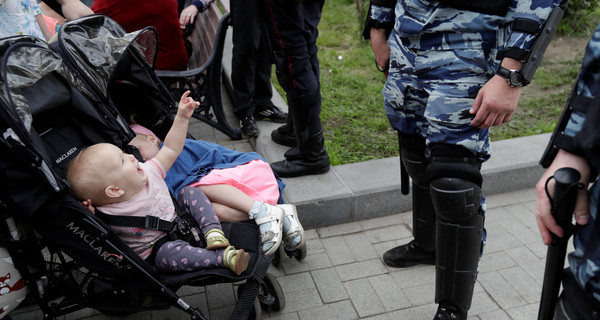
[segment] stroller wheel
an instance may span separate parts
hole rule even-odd
[[[285,307],[285,297],[282,290],[280,285],[276,277],[269,273],[267,273],[264,278],[258,295],[258,299],[260,302],[261,307],[267,311],[282,311]]]
[[[251,320],[257,320],[262,318],[262,312],[261,305],[259,301],[258,296],[254,301],[254,303],[248,319]]]

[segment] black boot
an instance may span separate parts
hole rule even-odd
[[[297,146],[285,153],[286,159],[278,162],[272,163],[270,168],[281,177],[295,177],[314,174],[322,174],[328,172],[330,169],[329,157],[325,148],[323,135],[319,116],[321,104],[321,96],[319,91],[300,95],[294,90],[288,90],[286,92],[289,109],[288,119],[292,121],[287,123],[292,125]]]
[[[435,265],[436,261],[435,252],[425,252],[416,241],[413,240],[407,244],[396,247],[389,250],[383,254],[383,260],[386,265],[397,268],[403,268],[421,264]]]
[[[278,144],[291,147],[297,147],[296,137],[293,131],[292,125],[288,122],[288,124],[283,125],[279,127],[271,132],[271,136],[272,140]],[[288,121],[291,118],[288,114]]]
[[[330,164],[328,154],[324,147],[324,141],[322,131],[320,131],[307,139],[300,147],[302,157],[291,159],[287,159],[272,163],[271,167],[275,173],[281,177],[295,177],[316,174],[322,174],[328,172],[330,169]]]
[[[294,132],[292,116],[292,112],[287,114],[287,120],[285,124],[272,131],[271,136],[272,140],[278,144],[291,147],[296,147],[297,145],[296,136]]]

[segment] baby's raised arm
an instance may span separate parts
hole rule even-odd
[[[178,111],[173,122],[173,124],[165,139],[162,147],[156,155],[156,159],[161,162],[161,163],[167,172],[181,152],[187,135],[189,120],[193,113],[195,108],[199,106],[199,102],[196,102],[193,98],[189,97],[190,91],[188,90],[181,97],[178,107]]]

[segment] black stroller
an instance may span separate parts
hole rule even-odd
[[[127,35],[119,25],[107,17],[96,15],[66,24],[61,30],[58,43],[52,47],[39,39],[25,36],[0,39],[0,133],[0,208],[5,217],[12,216],[17,222],[21,235],[19,241],[12,237],[5,219],[0,219],[0,245],[9,251],[16,267],[22,274],[30,291],[29,297],[39,305],[46,318],[52,318],[89,307],[109,314],[122,315],[145,310],[166,309],[174,306],[190,314],[193,319],[206,319],[202,313],[181,299],[174,291],[184,285],[201,286],[219,283],[245,281],[238,289],[238,300],[231,319],[259,318],[261,306],[276,311],[284,308],[285,300],[276,278],[266,272],[271,258],[263,255],[256,225],[248,223],[224,223],[223,228],[231,243],[250,252],[251,258],[248,269],[238,277],[227,269],[218,269],[176,274],[159,274],[136,254],[103,222],[83,208],[68,192],[69,187],[64,178],[65,165],[84,147],[101,142],[112,143],[125,150],[133,135],[127,124],[132,119],[164,137],[172,121],[171,106],[175,103],[153,72],[157,35],[152,27]]]

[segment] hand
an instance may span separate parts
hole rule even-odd
[[[92,214],[95,214],[95,208],[93,206],[91,199],[87,199],[80,202],[82,206],[86,207]]]
[[[191,90],[187,90],[182,96],[179,103],[177,115],[180,116],[184,117],[186,119],[190,119],[196,107],[197,107],[201,104],[193,99],[194,98],[189,97],[190,91]]]
[[[558,152],[555,158],[536,185],[536,216],[537,222],[544,244],[549,245],[552,239],[550,233],[553,233],[560,237],[564,237],[564,231],[556,222],[551,213],[551,204],[545,190],[547,180],[559,169],[565,167],[570,167],[578,170],[581,174],[580,182],[587,187],[589,182],[590,170],[590,166],[585,158],[572,154],[561,149]],[[587,224],[589,217],[589,212],[587,192],[587,188],[578,190],[574,213],[577,224],[582,225]],[[548,184],[548,191],[550,195],[553,195],[555,180],[551,180]]]
[[[198,14],[198,10],[196,6],[192,4],[193,5],[190,5],[184,9],[182,11],[179,18],[180,24],[181,29],[185,29],[188,24],[193,24],[196,16]]]
[[[378,29],[372,28],[370,34],[371,42],[371,46],[373,51],[375,55],[375,60],[378,66],[384,68],[389,65],[390,57],[390,50],[387,41],[386,35],[384,29]],[[389,67],[383,72],[387,79],[389,72]]]
[[[475,115],[474,119],[470,122],[472,126],[484,129],[500,125],[509,121],[517,106],[521,91],[520,87],[513,88],[509,86],[506,80],[498,75],[494,75],[479,91],[471,108],[469,113]]]

